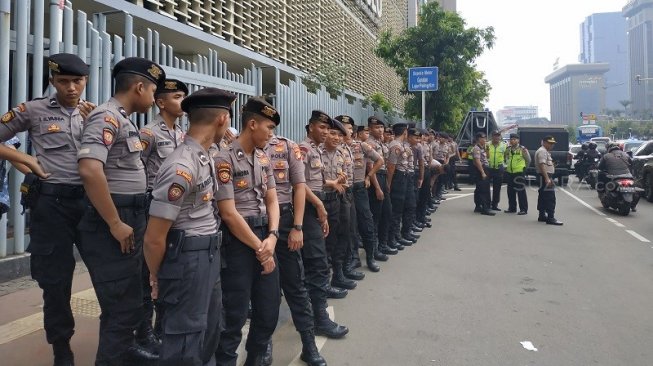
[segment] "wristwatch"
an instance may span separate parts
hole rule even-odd
[[[293,225],[293,229],[297,230],[298,231],[302,231],[303,229],[303,225],[301,224],[295,224],[297,225]]]
[[[278,240],[280,236],[279,234],[279,231],[277,230],[270,230],[268,234],[268,236],[270,235],[274,235]]]

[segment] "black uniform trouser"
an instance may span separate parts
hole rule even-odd
[[[449,172],[448,167],[445,163],[444,165],[444,160],[437,159],[437,160],[442,166],[444,170],[443,174],[440,174],[435,184],[434,191],[434,196],[439,198],[442,196],[442,192],[444,188],[448,183],[449,177]]]
[[[413,173],[408,173],[406,187],[406,191],[403,214],[402,215],[402,225],[401,234],[404,236],[410,232],[413,223],[415,218],[416,208],[417,204],[416,199],[416,193],[417,189],[416,184],[416,173],[412,172]]]
[[[547,217],[552,220],[555,216],[556,199],[555,192],[555,185],[547,187],[544,179],[542,175],[538,174],[537,177],[539,185],[537,209],[538,209],[540,217]],[[551,177],[551,183],[553,180]],[[553,175],[551,173],[550,177]]]
[[[503,175],[504,169],[502,168],[494,169],[489,167],[489,179],[491,180],[492,190],[492,198],[491,203],[492,207],[497,207],[500,201],[501,192],[501,188],[503,181]]]
[[[326,311],[327,305],[327,294],[326,289],[328,284],[329,276],[327,253],[323,232],[318,220],[317,212],[314,206],[307,201],[305,209],[303,223],[304,245],[301,251],[301,256],[303,260],[305,279],[304,283],[308,292],[313,310],[314,317]]]
[[[364,183],[354,183],[353,192],[355,201],[356,217],[359,232],[361,236],[362,242],[367,255],[373,255],[378,246],[378,240],[375,234],[374,226],[375,227],[374,219],[370,207],[369,197]]]
[[[374,222],[374,229],[377,236],[379,245],[384,246],[388,240],[388,235],[392,218],[392,207],[390,195],[386,185],[387,173],[384,171],[376,173],[377,180],[384,194],[384,199],[379,201],[376,197],[376,190],[374,186],[370,187],[368,192],[370,209]]]
[[[399,235],[401,227],[401,223],[405,206],[407,191],[408,176],[407,173],[396,170],[394,174],[391,186],[391,191],[390,193],[392,205],[392,220],[390,226],[388,238],[388,243],[393,244],[396,242],[396,235]]]
[[[262,268],[253,249],[240,241],[226,229],[224,233],[223,254],[226,265],[221,271],[221,279],[223,295],[224,321],[225,326],[220,338],[219,346],[216,352],[216,364],[223,366],[235,366],[238,356],[236,352],[242,337],[242,328],[246,322],[250,303],[251,301],[252,316],[246,346],[248,354],[255,355],[264,353],[277,324],[281,300],[280,291],[279,271],[276,267],[272,273],[265,275],[261,274]],[[252,227],[253,232],[261,241],[267,237],[268,226]]]
[[[157,274],[159,285],[159,298],[166,308],[162,321],[162,346],[160,352],[159,366],[196,365],[204,365],[212,361],[220,339],[222,307],[222,294],[220,278],[221,263],[220,256],[220,233],[212,236],[186,238],[177,257],[172,258],[167,254]]]
[[[352,254],[354,243],[356,240],[357,231],[355,227],[356,219],[353,192],[351,189],[347,189],[345,193],[339,196],[340,202],[340,221],[337,229],[338,237],[337,236],[338,246],[334,249],[337,251],[335,259],[340,260],[344,263],[350,259]]]
[[[343,213],[341,209],[342,197],[339,193],[335,198],[330,198],[323,201],[328,215],[329,233],[325,241],[327,251],[330,264],[333,264],[338,261],[344,261],[347,244],[343,241],[340,232],[343,218]],[[347,208],[347,212],[349,212],[349,208]]]
[[[156,310],[156,318],[154,331],[159,337],[161,334],[161,322],[163,315],[163,307],[160,301],[152,299],[151,295],[152,289],[150,285],[150,273],[147,265],[143,265],[142,268],[143,305],[144,311],[144,316],[137,330],[137,336],[144,336],[147,330],[152,327],[152,323]],[[149,217],[149,209],[152,199],[151,189],[146,192],[146,205],[145,209],[146,215],[146,221]]]
[[[474,165],[474,170],[472,170],[476,186],[474,193],[474,201],[477,209],[483,210],[489,210],[491,207],[491,199],[490,186],[491,184],[489,176],[489,171],[487,167],[483,167],[485,173],[487,177],[484,180],[478,170]]]
[[[31,211],[30,236],[30,242],[27,251],[31,253],[30,260],[30,267],[32,277],[43,291],[44,328],[46,333],[46,338],[49,343],[68,340],[73,336],[75,323],[70,305],[73,274],[75,266],[75,259],[73,253],[73,243],[79,244],[79,236],[77,227],[87,207],[81,195],[77,198],[70,198],[41,194],[37,204]]]
[[[418,188],[417,195],[416,218],[417,221],[424,222],[426,219],[426,212],[431,199],[431,195],[430,182],[432,174],[430,168],[425,168],[423,181],[422,186]]]
[[[507,193],[509,204],[508,210],[513,211],[517,211],[517,202],[521,211],[528,211],[528,207],[526,187],[526,180],[524,172],[519,173],[506,173],[508,178],[507,189]]]
[[[288,209],[282,209],[280,219],[279,228],[280,236],[275,249],[279,265],[279,269],[281,285],[286,301],[289,307],[295,328],[299,332],[314,329],[313,313],[308,292],[304,284],[305,278],[304,265],[300,251],[290,251],[288,247],[288,236],[294,224],[294,218],[291,204],[287,204]],[[311,243],[305,243],[305,245],[311,245]]]
[[[146,226],[144,194],[130,195],[117,195],[111,194],[112,198],[122,222],[133,228],[135,249],[131,253],[123,254],[118,241],[113,238],[108,226],[90,203],[79,225],[80,235],[79,251],[88,269],[101,308],[99,340],[96,361],[121,360],[125,351],[134,343],[134,331],[143,317],[141,275],[143,259],[142,249],[144,233]]]
[[[451,157],[448,164],[449,173],[449,177],[450,183],[452,183],[454,187],[458,187],[457,175],[455,167],[456,167],[456,161],[458,160],[457,155],[455,157]]]

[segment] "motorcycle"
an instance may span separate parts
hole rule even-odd
[[[644,190],[635,186],[633,178],[629,173],[624,175],[606,175],[607,181],[602,189],[597,190],[599,199],[604,208],[609,209],[615,209],[620,215],[625,216],[630,213],[632,203],[635,195]]]
[[[599,172],[598,168],[599,158],[593,158],[587,163],[589,164],[588,168],[587,173],[585,176],[585,181],[589,184],[591,189],[595,189],[598,178],[598,174]]]

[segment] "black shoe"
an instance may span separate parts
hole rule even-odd
[[[353,269],[354,268],[360,268],[362,265],[360,258],[357,257],[352,260]]]
[[[273,362],[273,350],[272,341],[270,340],[266,348],[265,352],[261,357],[260,366],[272,366]]]
[[[548,221],[547,217],[543,216],[539,216],[538,218],[538,222],[546,222]]]
[[[323,357],[320,354],[315,343],[315,335],[313,330],[308,330],[300,332],[300,336],[302,344],[302,351],[300,357],[301,360],[305,362],[309,366],[327,366],[327,364]]]
[[[148,350],[137,344],[133,344],[124,354],[125,361],[130,361],[134,363],[146,361],[155,361],[159,359],[159,353],[154,353]]]
[[[263,355],[258,354],[254,354],[247,352],[247,357],[243,366],[263,366]]]
[[[381,252],[375,252],[374,257],[374,258],[376,261],[380,261],[385,262],[389,260],[389,256]]]
[[[491,210],[496,211],[500,211],[502,210],[497,207],[498,206],[493,206],[491,209]]]
[[[423,228],[419,226],[415,225],[413,225],[410,229],[411,231],[419,233],[423,231]]]
[[[526,215],[527,213],[528,212],[524,210],[520,210],[517,214],[518,215]]]
[[[74,366],[74,356],[72,351],[70,347],[69,341],[57,341],[52,345],[53,349],[54,357],[54,366]]]
[[[637,212],[637,211],[636,207],[631,207],[631,212]]]
[[[418,238],[411,237],[410,235],[404,235],[403,238],[406,242],[406,244],[402,243],[402,245],[407,246],[409,246],[416,243],[418,239]]]
[[[462,191],[458,186],[454,186],[454,191]]]
[[[504,213],[515,213],[518,211],[515,209],[507,209],[509,210],[504,210]]]
[[[429,222],[425,222],[423,223],[424,227],[425,228],[432,228],[432,224]]]
[[[385,255],[394,255],[398,254],[398,250],[393,248],[388,247],[390,246],[386,246],[379,249],[379,252]]]
[[[366,257],[366,261],[368,269],[372,272],[378,272],[380,271],[380,267],[376,262],[373,255],[367,255]]]
[[[394,247],[393,248],[399,251],[403,251],[405,248],[405,246],[404,245],[399,243],[395,243]]]
[[[343,337],[350,331],[347,327],[339,325],[331,320],[327,316],[327,319],[315,322],[315,334],[318,335],[324,336],[331,339],[338,339]]]
[[[135,339],[137,344],[150,351],[158,354],[162,341],[156,336],[149,320],[144,320],[135,333]]]
[[[421,229],[423,229],[425,226],[425,222],[424,222],[420,220],[413,222],[413,227],[417,227]]]
[[[410,241],[404,238],[402,238],[397,240],[396,245],[403,246],[407,246],[412,245],[412,241]],[[402,250],[403,250],[403,248],[397,248],[395,249]]]
[[[421,236],[422,235],[418,233],[413,231],[411,231],[404,237],[408,238],[412,237],[413,238],[413,242],[417,241]]]
[[[345,277],[351,280],[354,280],[359,281],[364,279],[365,278],[365,274],[363,272],[357,271],[352,267],[348,266],[346,266],[344,272]]]
[[[444,197],[443,197],[439,197],[438,200],[440,201],[444,201],[448,199]]]
[[[559,221],[558,220],[554,218],[551,218],[546,221],[546,224],[550,225],[561,226],[563,225],[563,222]]]
[[[356,288],[357,284],[355,281],[349,279],[344,276],[344,273],[340,272],[340,274],[336,275],[335,272],[331,282],[331,286],[334,287],[338,287],[343,289],[352,290]]]
[[[482,215],[491,216],[495,216],[496,214],[497,213],[490,211],[492,210],[486,210],[481,212]]]
[[[481,213],[483,210],[479,207],[475,207],[474,211],[473,212],[477,213]]]
[[[427,223],[431,223],[432,219],[429,217],[425,217],[425,222]]]
[[[442,194],[447,194],[450,193],[446,190],[442,190]]]
[[[345,289],[335,287],[331,287],[333,286],[327,284],[326,288],[327,298],[336,299],[341,299],[346,297],[348,293],[349,292]]]

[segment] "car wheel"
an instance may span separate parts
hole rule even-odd
[[[644,195],[646,199],[650,202],[653,202],[653,179],[649,173],[645,178],[644,181],[645,182],[644,187],[645,190]]]

